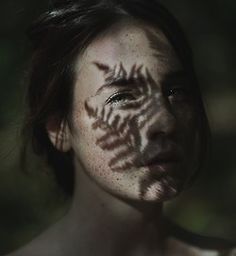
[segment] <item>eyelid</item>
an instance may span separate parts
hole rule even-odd
[[[107,90],[117,88],[122,88],[126,87],[130,88],[137,84],[137,79],[136,79],[132,77],[128,79],[120,77],[118,78],[113,79],[102,86],[98,89],[96,93],[97,95],[101,93],[103,90]]]
[[[163,90],[164,94],[168,94],[169,92],[177,89],[181,89],[188,93],[189,92],[190,92],[188,87],[183,83],[173,83],[175,84],[166,85],[164,89]]]
[[[185,86],[175,86],[177,87],[173,87],[168,90],[167,91],[165,94],[169,101],[174,102],[185,102],[185,103],[192,99],[192,94],[190,90]]]
[[[119,90],[117,91],[108,98],[105,102],[105,104],[109,104],[111,102],[109,102],[113,97],[124,94],[125,93],[130,93],[134,90],[129,90],[125,89],[123,90]]]

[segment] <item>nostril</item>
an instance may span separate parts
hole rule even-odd
[[[155,141],[160,139],[166,136],[167,135],[163,132],[160,132],[152,130],[149,130],[147,133],[147,139],[150,141]]]
[[[149,125],[147,129],[147,137],[149,140],[156,139],[156,138],[161,136],[168,135],[175,133],[176,129],[176,118],[171,113],[167,111],[163,111],[163,112],[158,114],[152,121]]]

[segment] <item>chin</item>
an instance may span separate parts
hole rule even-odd
[[[177,195],[181,192],[176,189],[172,187],[169,187],[163,186],[159,184],[154,184],[148,188],[145,192],[146,193],[141,194],[141,195],[140,199],[143,201],[153,203],[162,203],[171,199],[177,196]]]
[[[161,181],[163,182],[156,182],[147,187],[146,187],[144,191],[143,192],[141,187],[138,193],[137,194],[137,190],[133,191],[123,191],[123,193],[112,193],[114,197],[116,197],[121,200],[126,202],[129,203],[137,205],[142,204],[151,204],[149,205],[163,203],[170,200],[174,198],[182,192],[182,190],[173,185],[169,185],[166,181]]]

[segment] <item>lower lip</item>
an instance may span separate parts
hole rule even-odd
[[[165,162],[161,163],[154,163],[150,165],[147,165],[148,168],[150,168],[150,170],[157,171],[161,171],[161,173],[165,174],[166,172],[166,174],[176,169],[178,165],[178,162]]]

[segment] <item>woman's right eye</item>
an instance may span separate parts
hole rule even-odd
[[[106,104],[113,104],[122,103],[134,100],[136,99],[130,91],[120,91],[122,92],[118,92],[109,97],[106,101]]]

